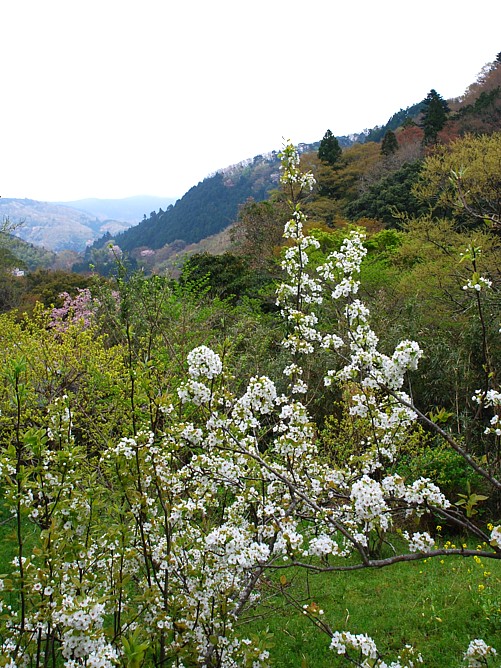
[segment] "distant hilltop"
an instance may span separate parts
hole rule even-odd
[[[8,219],[13,225],[15,235],[27,242],[53,251],[70,250],[81,252],[90,244],[107,233],[115,235],[140,222],[144,217],[148,216],[162,204],[166,208],[176,200],[170,198],[140,196],[114,200],[88,199],[71,202],[44,202],[28,199],[0,198],[0,220]]]

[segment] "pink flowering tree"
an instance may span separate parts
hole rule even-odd
[[[63,292],[58,296],[64,301],[61,307],[52,309],[49,326],[57,331],[62,332],[66,331],[71,325],[78,325],[84,328],[90,327],[95,321],[96,312],[100,302],[93,298],[89,288],[78,288],[76,296],[72,297],[69,293]]]

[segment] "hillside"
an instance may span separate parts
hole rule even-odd
[[[27,199],[0,198],[0,220],[8,219],[16,226],[15,235],[27,242],[56,252],[63,250],[83,251],[88,243],[101,236],[108,231],[114,234],[128,227],[129,223],[113,220],[102,221],[87,212],[63,205]]]
[[[103,248],[113,240],[122,250],[140,257],[142,251],[150,256],[165,248],[165,252],[159,254],[159,261],[162,265],[171,256],[176,255],[188,245],[196,244],[202,240],[218,234],[236,220],[240,206],[251,198],[257,202],[266,199],[272,190],[277,188],[279,180],[279,161],[276,151],[264,156],[260,155],[224,169],[208,177],[192,188],[179,200],[173,205],[168,206],[166,211],[154,212],[139,224],[117,235],[108,234],[94,243],[86,252],[84,262],[78,265],[75,270],[85,270],[91,263],[98,268],[109,260]],[[310,146],[304,145],[302,150],[309,150]]]
[[[117,235],[116,240],[122,249],[128,251],[141,246],[157,249],[176,240],[182,240],[187,243],[195,243],[222,230],[235,220],[239,205],[251,197],[258,201],[266,198],[272,188],[278,186],[279,170],[278,156],[274,153],[267,157],[257,156],[251,161],[227,168],[208,177],[188,191],[175,205],[170,207],[164,212],[155,213],[137,226]]]
[[[0,270],[7,268],[14,268],[25,269],[32,271],[38,268],[42,268],[47,269],[53,266],[57,255],[53,252],[26,242],[12,234],[0,233]]]

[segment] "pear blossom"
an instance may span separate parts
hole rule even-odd
[[[490,536],[490,544],[499,549],[501,549],[501,525],[500,525],[493,527]]]
[[[487,665],[486,661],[488,657],[495,657],[497,653],[496,649],[486,643],[481,639],[475,639],[470,642],[467,650],[464,655],[464,659],[468,667],[469,668],[482,668]]]

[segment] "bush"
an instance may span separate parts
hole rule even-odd
[[[430,479],[434,484],[438,485],[447,497],[454,502],[458,502],[460,494],[465,494],[468,488],[478,492],[483,491],[484,484],[482,479],[467,463],[464,458],[447,446],[441,443],[437,445],[428,445],[421,451],[410,452],[403,457],[398,467],[398,472],[406,479],[413,480],[422,476]]]

